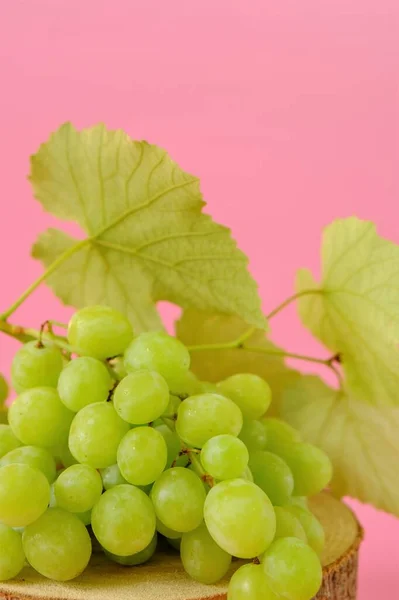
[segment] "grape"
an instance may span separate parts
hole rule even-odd
[[[181,540],[181,538],[175,539],[166,538],[167,543],[175,550],[179,552],[180,552]]]
[[[74,314],[71,319],[68,326],[68,341],[77,351],[81,356],[89,356],[102,360],[123,354],[133,337],[133,331],[131,325],[126,317],[116,310],[107,306],[89,306],[81,309]]]
[[[192,371],[188,370],[181,374],[179,377],[171,378],[169,382],[169,386],[173,394],[180,396],[185,397],[201,393],[202,391],[202,387],[201,383]]]
[[[276,521],[273,506],[264,492],[253,483],[242,479],[234,479],[219,483],[211,489],[205,500],[204,515],[208,531],[219,546],[231,555],[241,558],[252,558],[264,552],[275,536]]]
[[[200,457],[203,468],[213,477],[220,480],[233,479],[241,476],[248,465],[249,454],[247,449],[243,442],[234,436],[228,435],[219,435],[208,440],[203,446]]]
[[[282,596],[288,600],[311,600],[316,594],[320,587],[322,580],[322,570],[318,556],[307,544],[296,538],[289,537],[276,540],[268,549],[263,557],[262,565],[272,588],[275,593]]]
[[[73,456],[70,451],[67,440],[66,444],[61,444],[52,448],[52,452],[54,457],[61,463],[64,468],[67,468],[77,463],[77,460]]]
[[[157,533],[155,533],[151,541],[148,546],[141,551],[136,553],[129,556],[118,556],[107,551],[105,551],[106,556],[115,562],[121,565],[126,566],[134,566],[138,565],[143,564],[149,560],[154,554],[156,550],[157,544]]]
[[[261,422],[257,420],[252,420],[244,419],[242,428],[240,432],[239,437],[244,443],[249,451],[252,452],[260,450],[265,450],[266,448],[267,441],[265,428]]]
[[[167,527],[175,531],[186,532],[197,528],[203,519],[203,511],[206,494],[201,481],[192,471],[181,467],[176,467],[164,471],[154,484],[150,494],[158,519]]]
[[[306,543],[308,540],[304,529],[299,519],[292,513],[288,509],[278,506],[274,507],[276,518],[276,530],[275,539],[289,537],[296,537]]]
[[[150,427],[139,427],[129,431],[124,437],[120,443],[117,455],[117,462],[122,475],[129,483],[136,485],[147,485],[154,482],[161,474],[166,466],[167,458],[167,447],[164,439],[161,433]]]
[[[197,529],[183,534],[180,547],[180,554],[183,566],[185,570],[191,578],[202,583],[207,584],[217,583],[227,572],[230,566],[232,557],[218,546],[209,533],[204,522]]]
[[[270,588],[267,578],[261,566],[253,564],[247,564],[242,566],[235,572],[230,581],[228,589],[227,600],[280,600],[281,597],[276,595]]]
[[[293,493],[294,495],[305,496],[309,496],[317,494],[327,486],[331,479],[332,475],[332,465],[330,460],[324,452],[315,446],[307,443],[296,443],[285,446],[279,449],[279,453],[288,465],[293,473],[295,483]]]
[[[323,527],[316,517],[308,510],[298,506],[285,506],[286,510],[296,517],[301,524],[306,536],[308,545],[319,555],[322,553],[325,543],[325,533]]]
[[[90,510],[85,512],[79,513],[73,513],[83,524],[83,525],[87,527],[88,526],[91,524],[91,515],[92,511]]]
[[[128,485],[119,485],[105,492],[92,510],[92,529],[98,541],[107,551],[119,556],[129,556],[145,549],[150,543],[154,535],[156,518],[151,501],[145,493],[136,487]]]
[[[115,464],[100,470],[100,474],[103,482],[103,486],[105,490],[111,489],[118,485],[127,484],[127,482],[122,475],[119,468],[117,464]]]
[[[46,477],[50,484],[56,479],[56,464],[54,459],[50,452],[44,448],[33,446],[25,446],[14,449],[4,456],[0,461],[0,467],[10,464],[26,464],[41,471]]]
[[[46,509],[48,505],[50,497],[50,486],[46,478],[42,472],[25,464],[9,464],[0,468],[0,522],[13,527],[23,527],[30,524],[42,515]]]
[[[298,506],[307,510],[308,510],[308,502],[306,497],[304,496],[293,496],[289,499],[288,504],[294,506]]]
[[[108,397],[109,391],[111,387],[111,377],[105,365],[95,358],[89,357],[79,357],[69,362],[60,375],[58,383],[58,392],[61,400],[65,406],[73,412],[77,412],[87,405],[98,402],[105,402]]]
[[[54,345],[47,343],[40,343],[36,341],[31,341],[22,346],[14,356],[11,368],[11,378],[13,387],[17,393],[33,388],[46,386],[53,387],[57,386],[58,379],[63,367],[63,358],[59,349]]]
[[[242,425],[242,417],[240,409],[229,399],[218,394],[203,394],[188,398],[182,402],[178,410],[178,415],[176,423],[176,431],[180,438],[188,445],[201,448],[208,440],[217,435],[226,434],[237,436],[240,432]]]
[[[286,504],[291,495],[294,487],[294,478],[289,468],[282,458],[272,453],[264,451],[258,451],[250,455],[249,464],[255,483],[266,493],[274,505],[281,505]]]
[[[200,381],[200,389],[198,393],[218,393],[217,385],[215,383],[204,381]]]
[[[117,459],[117,450],[120,442],[129,429],[129,425],[119,417],[111,403],[96,403],[84,407],[75,417],[70,428],[69,443],[69,447],[72,454],[80,463],[89,465],[95,468],[104,468],[115,464]]]
[[[57,506],[72,513],[83,513],[91,510],[96,502],[100,499],[103,488],[101,476],[95,469],[87,465],[81,464],[76,464],[64,470],[57,479],[54,485],[54,489]]]
[[[1,373],[0,374],[0,407],[4,407],[3,406],[8,397],[9,391],[9,389],[7,381]]]
[[[169,398],[169,402],[163,414],[169,416],[173,415],[177,415],[178,409],[181,403],[181,399],[178,397],[174,395],[170,394]]]
[[[251,471],[249,467],[247,466],[246,468],[240,476],[242,478],[251,482],[254,482],[253,476]]]
[[[20,441],[16,437],[13,432],[10,426],[5,424],[0,424],[0,458],[1,458],[8,453],[21,445]]]
[[[169,401],[169,390],[166,382],[163,377],[156,372],[141,370],[130,374],[121,381],[114,392],[114,406],[121,418],[130,423],[138,425],[142,424],[146,424],[155,420],[164,412],[168,405]]]
[[[66,408],[60,400],[57,392],[54,388],[48,387],[37,387],[24,392],[14,401],[9,410],[9,420],[11,428],[16,436],[23,444],[44,447],[53,447],[67,439],[69,428],[74,414]]]
[[[243,374],[236,374],[229,377],[223,381],[219,382],[217,386],[219,393],[228,397],[239,406],[244,417],[248,419],[256,419],[265,414],[271,402],[271,391],[270,387],[266,381],[260,377],[253,374],[245,373]]]
[[[125,353],[125,367],[128,372],[132,372],[143,369],[157,372],[164,377],[169,386],[173,388],[173,383],[177,381],[187,373],[190,365],[190,356],[188,351],[184,345],[178,340],[162,332],[147,332],[140,335],[131,342]]]
[[[178,455],[181,450],[181,443],[179,438],[176,433],[172,431],[167,425],[162,424],[154,428],[157,431],[162,435],[165,441],[167,449],[167,462],[166,464],[167,468],[170,468],[173,462],[178,456]]]
[[[37,521],[27,527],[23,534],[23,546],[27,559],[33,568],[45,577],[59,581],[67,581],[76,577],[85,569],[89,562],[92,550],[90,537],[83,523],[74,515],[59,508],[49,508]]]
[[[157,518],[156,521],[156,528],[159,533],[164,536],[168,539],[180,539],[184,533],[175,531],[167,527]]]
[[[127,376],[127,372],[124,365],[124,361],[123,357],[119,357],[112,360],[109,366],[113,377],[118,381],[122,380],[123,378]]]
[[[25,562],[25,557],[22,544],[22,538],[20,533],[5,525],[0,523],[0,581],[5,581],[13,578],[19,574],[23,567]]]
[[[0,406],[0,424],[8,424],[8,409],[4,406]]]
[[[301,440],[299,432],[287,423],[277,418],[265,418],[261,420],[266,433],[266,449],[271,452],[279,454],[279,449],[296,442],[300,442]]]

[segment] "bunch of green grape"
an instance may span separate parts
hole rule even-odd
[[[50,343],[27,342],[15,355],[11,373],[12,385],[19,395],[8,410],[8,424],[0,424],[0,581],[16,577],[27,562],[43,576],[63,582],[75,578],[88,566],[94,538],[109,560],[123,565],[136,566],[151,559],[162,537],[180,554],[183,567],[193,579],[208,585],[217,582],[229,571],[233,557],[248,561],[236,570],[229,585],[229,600],[309,600],[317,593],[323,576],[319,557],[325,540],[322,526],[308,509],[306,497],[316,494],[328,485],[332,474],[329,458],[317,448],[302,442],[297,432],[281,420],[265,417],[272,399],[268,382],[253,374],[238,374],[216,384],[199,381],[190,370],[189,351],[180,341],[162,332],[150,332],[134,337],[128,319],[109,307],[93,306],[76,311],[68,326],[68,341],[75,357],[66,359],[58,347]]]

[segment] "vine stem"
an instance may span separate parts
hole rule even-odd
[[[0,319],[0,331],[13,338],[24,343],[35,340],[40,341],[50,341],[60,348],[70,353],[76,353],[75,349],[69,345],[66,339],[60,336],[57,336],[52,333],[31,328],[25,328],[18,325],[14,325]]]
[[[292,295],[285,300],[275,308],[266,316],[268,320],[270,320],[279,313],[285,308],[293,302],[302,297],[309,295],[323,294],[323,290],[314,288],[316,289],[307,289]]]

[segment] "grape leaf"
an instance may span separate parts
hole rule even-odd
[[[395,407],[376,407],[354,398],[344,392],[330,388],[316,376],[302,376],[285,390],[282,403],[282,416],[303,435],[304,439],[322,448],[330,457],[334,466],[334,474],[331,486],[333,492],[338,496],[349,495],[399,516],[399,488],[397,481],[399,458],[399,409]]]
[[[351,394],[369,403],[384,405],[399,405],[399,352],[397,346],[399,339],[399,246],[379,237],[372,223],[353,218],[335,221],[324,232],[322,247],[322,282],[318,285],[309,271],[300,270],[297,277],[297,292],[314,289],[315,294],[302,296],[299,301],[299,312],[303,324],[334,353],[339,353],[346,377],[346,385]]]
[[[198,179],[182,171],[161,148],[144,142],[133,141],[122,131],[108,131],[102,124],[79,132],[70,124],[66,124],[53,134],[31,159],[31,181],[34,193],[45,209],[62,219],[76,221],[88,236],[82,240],[77,240],[58,230],[49,230],[40,236],[33,248],[33,255],[50,268],[48,282],[62,301],[77,307],[97,303],[109,304],[125,312],[131,319],[137,330],[158,329],[162,325],[154,304],[160,300],[167,300],[182,306],[238,315],[249,323],[261,328],[265,326],[256,284],[247,271],[247,258],[237,247],[228,229],[217,224],[207,215],[201,212],[204,205]]]
[[[289,381],[295,379],[299,374],[286,366],[280,349],[267,338],[264,331],[256,330],[245,342],[246,346],[268,349],[271,354],[253,352],[244,348],[192,351],[191,356],[191,368],[200,379],[216,382],[236,373],[252,373],[260,376],[267,380],[272,389],[273,395],[272,412],[277,412],[282,391]],[[189,346],[226,343],[235,341],[250,328],[246,323],[237,317],[205,313],[194,309],[189,309],[184,311],[181,317],[176,324],[176,336],[185,344]]]

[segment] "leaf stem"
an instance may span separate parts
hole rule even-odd
[[[302,297],[307,295],[318,294],[322,294],[324,290],[318,289],[307,289],[309,290],[304,290],[293,295],[292,295],[285,300],[274,309],[266,316],[269,321],[276,315],[293,302]]]
[[[5,321],[9,316],[13,314],[18,307],[22,304],[41,283],[45,280],[66,260],[90,242],[90,237],[75,244],[63,253],[55,260],[51,264],[38,279],[35,280],[25,291],[4,313],[0,315],[0,320]]]

